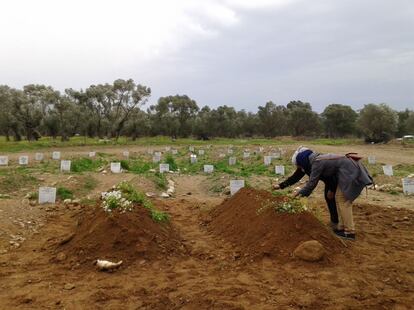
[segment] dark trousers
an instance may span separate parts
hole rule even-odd
[[[324,193],[325,199],[329,210],[330,216],[330,220],[331,222],[336,224],[340,221],[338,219],[338,215],[337,208],[335,198],[335,190],[334,193],[333,198],[331,199],[328,198],[328,192],[329,190],[327,186],[325,186]]]

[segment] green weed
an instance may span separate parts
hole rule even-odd
[[[58,187],[56,193],[57,197],[61,200],[69,199],[73,199],[73,192],[70,190],[64,187]]]
[[[95,160],[88,158],[76,158],[78,159],[73,159],[71,163],[71,171],[76,172],[95,171],[104,165],[104,162],[100,159]]]

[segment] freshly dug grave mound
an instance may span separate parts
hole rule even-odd
[[[312,214],[308,212],[304,212],[292,214],[276,212],[274,208],[263,208],[269,201],[274,202],[283,201],[284,197],[275,197],[269,192],[247,188],[243,188],[233,196],[211,211],[211,220],[208,225],[209,229],[220,236],[236,245],[241,250],[241,256],[246,255],[256,258],[267,256],[273,257],[282,261],[288,261],[292,256],[294,251],[302,242],[312,240],[317,240],[324,246],[328,258],[344,250],[344,244],[335,236]]]
[[[66,255],[68,259],[82,264],[92,262],[97,259],[104,259],[116,262],[122,260],[125,265],[139,259],[143,259],[147,260],[156,259],[163,259],[169,256],[183,255],[185,251],[179,235],[172,225],[167,222],[158,223],[151,218],[148,210],[141,206],[135,206],[132,211],[123,213],[114,211],[109,214],[103,210],[99,205],[89,210],[86,210],[79,215],[78,224],[73,233],[67,239],[62,241],[56,250]]]

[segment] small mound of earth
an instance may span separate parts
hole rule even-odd
[[[268,192],[249,188],[243,188],[233,196],[211,211],[211,217],[208,226],[214,233],[236,245],[244,255],[256,258],[267,256],[273,257],[281,261],[287,261],[292,258],[294,250],[303,242],[313,240],[320,242],[324,246],[327,257],[332,257],[336,253],[343,251],[344,247],[343,243],[328,230],[314,215],[308,212],[296,213],[297,214],[279,213],[271,208],[261,208],[270,201],[274,202],[283,201],[284,197],[277,197]]]
[[[79,215],[78,224],[73,233],[65,240],[61,241],[57,250],[73,260],[80,263],[91,262],[97,259],[103,259],[110,260],[115,262],[121,260],[127,264],[137,260],[163,259],[169,256],[181,255],[186,251],[178,233],[170,223],[158,223],[153,221],[148,210],[140,206],[135,206],[133,211],[122,213],[115,211],[109,214],[104,211],[100,206],[84,211]]]

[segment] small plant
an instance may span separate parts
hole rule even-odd
[[[27,198],[30,200],[37,200],[38,198],[38,192],[31,192],[27,194]]]
[[[132,202],[123,197],[122,196],[122,192],[119,190],[113,190],[115,191],[105,192],[101,193],[101,198],[103,201],[103,207],[104,211],[108,212],[112,212],[113,210],[118,209],[122,211],[120,212],[132,211]]]
[[[93,160],[89,158],[80,158],[76,159],[73,159],[71,163],[71,169],[73,172],[77,172],[94,171],[98,169],[103,165],[103,161],[101,159],[95,160]]]
[[[73,192],[70,190],[64,187],[58,187],[56,193],[57,197],[62,200],[69,199],[73,199]]]
[[[166,190],[168,185],[168,182],[166,177],[165,174],[164,174],[157,172],[156,172],[153,179],[156,186],[161,189]]]
[[[308,209],[304,199],[298,198],[287,198],[286,196],[286,199],[280,200],[268,200],[258,209],[257,213],[259,214],[263,212],[267,209],[270,208],[275,210],[276,212],[281,213],[287,213],[292,214],[301,213],[307,211],[308,211]]]
[[[169,169],[172,171],[177,171],[178,167],[177,162],[176,164],[174,157],[170,154],[166,156],[165,163],[169,164]]]

